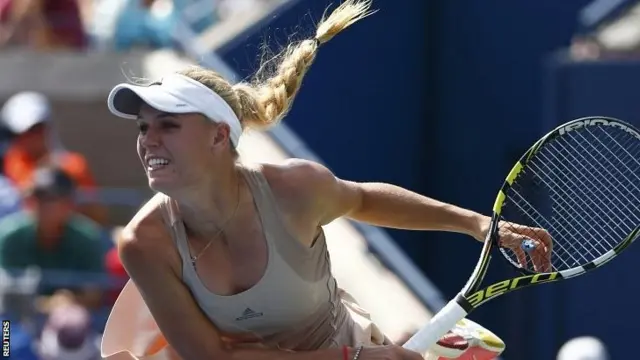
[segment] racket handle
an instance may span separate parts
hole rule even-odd
[[[410,338],[403,346],[405,348],[420,353],[424,356],[430,348],[437,343],[438,340],[450,330],[455,327],[457,322],[465,318],[467,312],[453,299],[433,317],[427,325],[423,327]]]

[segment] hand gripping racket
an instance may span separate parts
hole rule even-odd
[[[469,313],[486,302],[504,294],[529,286],[569,279],[602,266],[617,256],[640,236],[640,131],[628,123],[609,117],[585,117],[563,124],[541,138],[522,156],[509,173],[495,200],[490,228],[475,270],[461,291],[403,346],[423,354]],[[481,283],[487,271],[494,248],[498,248],[511,265],[523,274],[481,288]]]

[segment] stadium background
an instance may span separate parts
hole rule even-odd
[[[391,182],[436,198],[487,213],[508,168],[530,143],[555,125],[580,116],[609,115],[640,125],[637,96],[640,77],[640,65],[634,52],[640,36],[632,37],[640,21],[629,20],[630,30],[608,35],[598,46],[589,41],[633,12],[636,1],[561,1],[510,2],[394,0],[373,2],[379,12],[346,31],[322,48],[283,127],[270,134],[276,145],[296,156],[317,156],[339,176],[354,180]],[[0,52],[0,100],[21,90],[43,91],[52,101],[56,126],[65,147],[86,155],[110,209],[109,226],[122,225],[148,195],[134,151],[135,126],[111,119],[106,109],[106,94],[113,85],[126,79],[123,74],[157,76],[190,60],[235,73],[240,79],[250,75],[257,68],[263,43],[278,44],[308,36],[330,2],[323,0],[255,1],[228,18],[220,17],[211,28],[179,29],[172,45],[179,45],[186,54],[145,47],[115,49],[112,45],[100,43],[87,49],[46,51],[22,46],[3,48]],[[632,311],[640,291],[634,279],[640,248],[634,247],[602,270],[570,282],[529,289],[497,299],[481,308],[470,317],[500,335],[508,345],[503,358],[528,360],[553,359],[560,345],[574,336],[597,335],[609,348],[613,359],[628,358],[632,353],[638,316]],[[376,260],[387,266],[428,311],[433,312],[461,288],[475,264],[480,247],[461,235],[387,230],[383,233],[354,224]],[[488,277],[506,276],[508,267],[498,265]],[[217,0],[197,0],[205,8],[217,6]],[[409,257],[389,250],[389,239]],[[417,274],[406,260],[411,260],[423,274]],[[631,309],[619,316],[617,309]],[[358,282],[357,272],[349,281]]]

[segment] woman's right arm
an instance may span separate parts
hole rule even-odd
[[[290,352],[278,350],[230,348],[221,340],[218,330],[199,308],[191,294],[178,275],[179,262],[171,241],[160,221],[150,218],[141,220],[137,225],[130,225],[123,231],[121,241],[118,247],[122,263],[141,294],[157,325],[168,342],[181,358],[194,360],[343,360],[342,348],[334,348],[305,352]],[[395,346],[365,348],[360,357],[361,360],[418,360],[422,357]],[[351,349],[349,359],[353,358],[354,349]]]

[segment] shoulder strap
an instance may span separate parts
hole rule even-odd
[[[157,195],[162,197],[160,202],[161,212],[164,219],[171,233],[176,246],[184,264],[188,264],[191,260],[190,252],[188,247],[186,231],[179,215],[179,211],[177,210],[177,206],[167,195]]]

